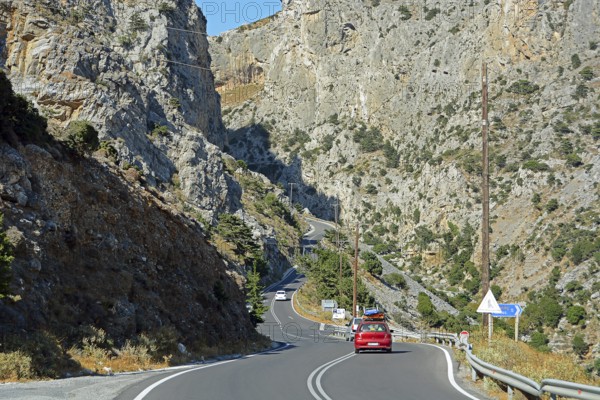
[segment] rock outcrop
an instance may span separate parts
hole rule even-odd
[[[232,182],[223,171],[219,147],[223,140],[219,99],[215,92],[206,37],[206,20],[192,0],[163,1],[146,0],[140,1],[16,1],[2,0],[0,4],[0,66],[6,70],[15,90],[33,100],[59,132],[73,120],[87,120],[99,130],[101,140],[116,150],[116,162],[123,167],[134,166],[142,172],[146,181],[155,186],[178,182],[188,203],[209,219],[221,212],[239,209],[239,186]]]
[[[5,299],[0,305],[0,316],[3,332],[23,332],[42,331],[59,336],[76,339],[81,328],[88,326],[103,329],[117,344],[143,333],[154,333],[162,327],[173,327],[182,342],[194,349],[209,346],[240,343],[253,336],[254,329],[245,310],[245,297],[215,249],[208,244],[200,225],[179,212],[160,199],[160,193],[142,188],[136,183],[131,183],[123,172],[91,159],[58,157],[32,143],[18,150],[3,142],[0,146],[0,188],[1,206],[8,239],[14,246],[12,300]]]

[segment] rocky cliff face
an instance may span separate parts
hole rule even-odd
[[[53,155],[40,147],[30,144],[18,150],[3,142],[0,146],[1,184],[1,207],[9,241],[14,245],[12,300],[5,299],[0,305],[0,318],[4,332],[46,331],[57,336],[75,340],[83,327],[90,326],[103,329],[117,344],[143,333],[152,333],[163,327],[175,328],[179,340],[192,349],[244,341],[253,336],[253,328],[245,308],[245,299],[236,282],[213,247],[208,244],[200,226],[161,200],[157,192],[141,190],[138,183],[120,171],[91,159],[73,159],[63,156],[54,148]]]
[[[588,294],[578,301],[588,309],[588,315],[598,315],[598,262],[589,253],[584,260],[570,256],[579,239],[567,239],[567,225],[584,238],[598,228],[600,164],[597,141],[600,133],[598,89],[600,85],[600,5],[594,0],[556,1],[517,1],[431,2],[290,0],[272,20],[231,31],[210,40],[213,69],[222,98],[224,124],[230,129],[227,151],[277,180],[301,184],[295,194],[304,204],[326,216],[333,216],[333,206],[322,198],[339,198],[344,222],[363,221],[364,229],[413,251],[419,238],[417,227],[426,227],[438,235],[448,231],[450,223],[480,227],[481,72],[484,61],[488,66],[491,166],[492,258],[494,282],[504,287],[504,299],[525,300],[527,290],[545,287],[550,270],[556,265],[567,280],[580,280]],[[420,271],[425,283],[444,290],[448,288],[448,263],[436,261],[443,258],[444,240],[429,240]],[[481,252],[479,242],[470,261],[477,263]],[[588,342],[593,343],[599,338],[588,330]],[[398,261],[401,266],[408,264],[408,258]]]
[[[188,203],[209,219],[217,213],[239,208],[239,188],[224,174],[218,147],[222,141],[222,126],[218,98],[215,94],[205,31],[206,21],[193,0],[163,1],[4,1],[0,3],[0,66],[5,69],[16,91],[32,99],[48,118],[58,133],[74,119],[89,120],[100,132],[100,138],[116,151],[116,161],[121,167],[134,166],[142,171],[145,180],[154,186],[167,185],[174,182],[180,185]]]
[[[82,336],[86,327],[103,328],[117,345],[146,332],[157,332],[161,327],[174,328],[178,339],[192,350],[237,343],[244,346],[256,336],[245,307],[240,277],[208,242],[203,229],[193,217],[212,220],[221,212],[241,211],[241,188],[224,169],[220,150],[222,127],[218,97],[215,93],[205,32],[206,21],[192,0],[149,2],[111,1],[0,1],[0,66],[10,79],[14,90],[33,102],[47,119],[52,135],[62,143],[71,122],[85,119],[99,131],[101,151],[89,156],[75,156],[60,144],[22,142],[0,122],[0,210],[4,215],[4,228],[15,249],[11,295],[0,303],[0,321],[4,333],[44,331],[73,343]],[[277,273],[287,264],[282,262],[271,269]],[[271,252],[279,254],[275,242]],[[267,233],[254,239],[262,241]]]

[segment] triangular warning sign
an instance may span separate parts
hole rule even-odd
[[[495,298],[491,290],[489,290],[483,299],[477,310],[478,313],[501,313],[502,311]]]

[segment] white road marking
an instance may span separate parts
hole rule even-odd
[[[234,359],[220,362],[195,368],[194,368],[171,375],[161,380],[156,382],[148,387],[135,397],[134,400],[142,400],[154,389],[160,385],[174,378],[187,373],[196,371],[208,368],[222,365],[233,362],[238,361],[243,358],[241,358]],[[257,355],[264,354],[273,351],[281,350],[289,346],[289,344],[285,344],[284,346],[278,348],[272,349],[254,354],[249,355],[244,357],[245,358],[251,358]]]
[[[441,350],[444,352],[448,367],[448,379],[453,387],[459,392],[464,395],[473,400],[481,400],[475,397],[468,393],[457,384],[454,378],[452,360],[447,350],[439,346],[431,344],[424,344],[425,345],[431,346]]]
[[[332,400],[325,392],[322,387],[321,383],[321,379],[325,371],[330,368],[330,367],[348,359],[355,355],[354,353],[348,354],[328,362],[320,366],[311,372],[307,380],[307,386],[312,396],[317,400],[323,400],[323,398],[319,396],[319,394],[323,396],[327,400]],[[313,377],[318,373],[319,373],[316,380],[317,388],[320,393],[318,394],[315,390],[312,383]]]
[[[278,317],[276,315],[274,311],[275,297],[272,298],[271,304],[270,311],[275,320],[281,329],[281,326],[282,324]]]

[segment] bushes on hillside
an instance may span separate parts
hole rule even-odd
[[[403,289],[407,287],[407,284],[405,278],[401,274],[397,273],[391,273],[383,276],[384,281],[388,283],[389,285],[394,286],[400,289]]]
[[[98,149],[100,146],[97,130],[87,121],[81,120],[70,122],[67,131],[67,144],[76,151],[81,154],[88,154]]]
[[[5,140],[9,140],[17,139],[27,143],[43,144],[48,142],[51,138],[46,131],[47,127],[46,119],[40,115],[33,105],[22,96],[14,93],[10,82],[4,72],[0,71],[0,137]]]
[[[361,258],[365,261],[361,266],[373,275],[377,275],[378,276],[382,274],[383,270],[382,264],[375,254],[371,252],[361,252]]]
[[[0,232],[0,300],[4,297],[9,294],[9,287],[12,275],[10,266],[14,258],[13,255],[13,249],[11,244],[8,240],[4,231]],[[0,229],[3,225],[3,214],[0,213]]]

